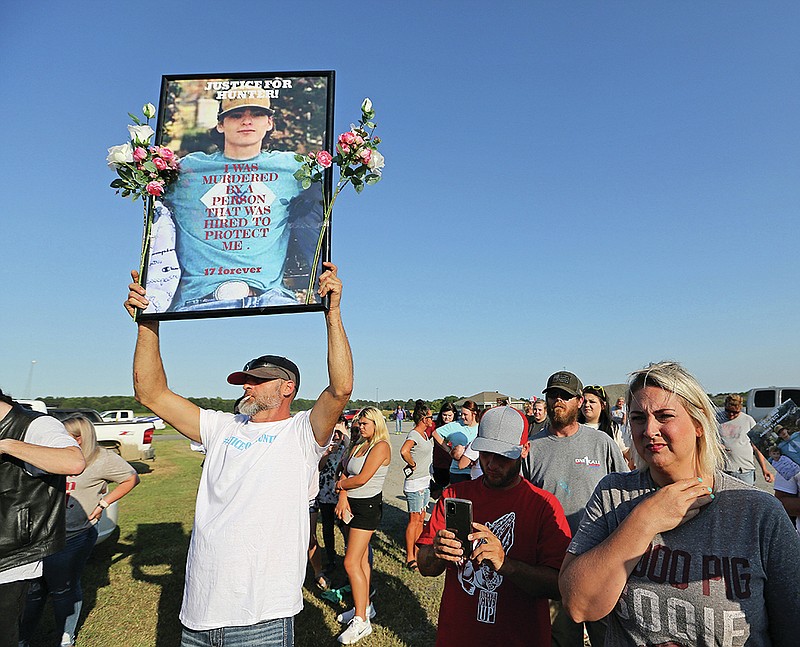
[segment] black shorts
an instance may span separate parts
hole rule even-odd
[[[352,528],[375,531],[378,526],[382,517],[382,493],[376,495],[368,498],[349,498],[348,501],[353,518],[348,525]]]

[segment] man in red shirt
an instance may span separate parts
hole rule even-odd
[[[555,496],[538,488],[520,476],[521,461],[527,456],[528,424],[524,416],[515,408],[504,406],[488,410],[481,419],[478,435],[471,445],[478,453],[484,475],[476,480],[458,483],[443,492],[419,540],[418,565],[420,573],[427,576],[437,576],[446,571],[446,579],[438,620],[437,647],[493,644],[500,636],[505,646],[550,644],[550,623],[548,599],[560,599],[557,581],[559,569],[571,536],[562,508]],[[465,556],[459,540],[445,526],[445,501],[453,497],[471,500],[473,512],[472,553]]]

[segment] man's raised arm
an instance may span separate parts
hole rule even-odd
[[[323,263],[326,269],[319,278],[319,295],[323,297],[329,294],[330,298],[329,310],[325,314],[328,346],[327,360],[328,364],[329,384],[319,397],[310,414],[310,420],[314,434],[318,444],[325,445],[329,440],[334,427],[351,396],[353,385],[353,366],[351,349],[341,319],[340,307],[342,284],[337,275],[337,268],[333,263]]]
[[[160,352],[158,322],[138,322],[138,333],[133,364],[133,381],[136,400],[148,408],[188,438],[200,442],[200,410],[198,406],[169,390]],[[129,286],[128,298],[124,305],[132,317],[136,308],[146,308],[149,303],[145,296],[145,290],[138,282],[138,272],[132,271],[133,282]]]

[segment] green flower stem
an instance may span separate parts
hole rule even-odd
[[[305,302],[306,305],[311,304],[314,284],[316,280],[316,274],[326,230],[329,224],[330,218],[335,200],[342,189],[350,181],[349,178],[344,179],[340,179],[330,201],[325,207],[324,212],[323,221],[311,269],[310,277]]]
[[[143,231],[142,249],[140,261],[140,266],[138,284],[143,286],[143,276],[145,268],[145,264],[150,244],[150,239],[152,223],[149,217],[150,208],[153,197],[142,195],[144,224]],[[134,311],[134,321],[136,321],[138,311]]]

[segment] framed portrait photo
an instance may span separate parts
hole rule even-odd
[[[296,158],[319,150],[333,150],[334,71],[163,76],[155,141],[179,159],[179,175],[162,195],[153,199],[144,225],[141,275],[150,305],[137,315],[140,320],[167,320],[323,310],[326,306],[309,282],[322,227],[323,197],[330,198],[332,176],[329,169],[323,182],[305,187],[294,175],[303,164]],[[318,277],[322,262],[330,259],[330,230],[328,226],[318,258]]]

